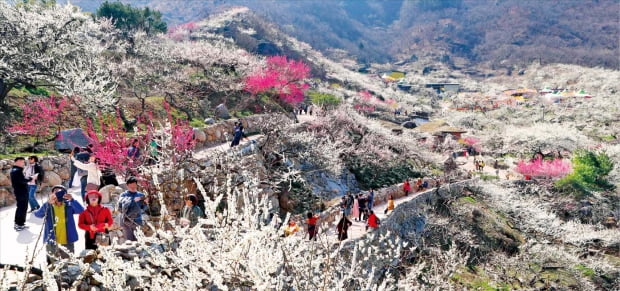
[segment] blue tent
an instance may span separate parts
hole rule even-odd
[[[86,147],[90,142],[88,138],[85,134],[81,128],[75,128],[73,129],[61,130],[59,134],[55,137],[55,150],[60,151],[69,151],[76,147]]]

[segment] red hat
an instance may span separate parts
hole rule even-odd
[[[87,197],[91,195],[95,195],[99,198],[103,198],[102,197],[101,193],[97,190],[90,190],[86,193],[86,197]]]

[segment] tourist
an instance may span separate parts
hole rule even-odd
[[[316,240],[316,236],[318,232],[318,228],[317,224],[318,220],[319,217],[312,214],[314,213],[308,211],[307,216],[307,220],[306,220],[308,227],[307,226],[307,231],[309,236],[309,240]]]
[[[180,222],[183,227],[187,226],[194,227],[198,222],[199,218],[203,217],[203,213],[202,209],[198,205],[198,197],[194,194],[189,194],[185,199],[185,204],[181,212],[181,217]]]
[[[384,212],[385,215],[386,213],[387,215],[388,211],[393,211],[395,207],[393,195],[391,193],[388,197],[388,203],[387,207]]]
[[[361,193],[358,197],[359,213],[358,217],[359,221],[365,221],[367,218],[367,205],[368,205],[366,196],[362,194]]]
[[[418,180],[416,182],[416,191],[421,191],[422,189],[422,178],[418,178]]]
[[[85,230],[85,249],[91,249],[96,250],[98,246],[96,236],[104,236],[108,239],[107,244],[111,243],[107,234],[109,229],[113,226],[113,221],[111,211],[107,208],[101,205],[102,196],[101,193],[96,190],[89,190],[86,194],[86,200],[88,204],[86,208],[79,216],[78,223],[78,228]]]
[[[59,244],[72,253],[74,252],[74,243],[79,239],[74,219],[74,215],[82,213],[84,209],[80,203],[73,199],[72,195],[68,193],[65,187],[61,185],[53,186],[47,202],[43,204],[41,208],[34,212],[35,217],[44,218],[44,241],[46,244],[46,249],[48,254],[47,259],[48,263],[52,263],[57,257],[68,258],[70,255],[58,247]]]
[[[338,238],[341,242],[342,241],[348,238],[348,228],[353,224],[346,216],[342,216],[340,220],[337,225]]]
[[[27,212],[29,196],[28,191],[28,183],[38,177],[36,175],[29,177],[24,176],[25,159],[22,157],[18,157],[14,159],[14,163],[10,173],[10,178],[16,201],[17,206],[14,218],[14,228],[16,231],[20,231],[28,227],[25,224]]]
[[[40,208],[40,206],[36,198],[36,191],[39,183],[43,182],[44,175],[44,171],[38,162],[39,161],[37,156],[30,156],[28,159],[28,165],[27,165],[24,173],[25,177],[37,177],[32,179],[28,182],[28,199],[30,206],[30,213]]]
[[[375,189],[371,188],[367,198],[367,209],[371,211],[374,205],[374,190]]]
[[[76,159],[71,156],[71,159],[77,168],[82,170],[87,171],[86,178],[86,185],[81,188],[81,195],[83,202],[87,203],[85,195],[87,191],[94,190],[98,190],[101,183],[101,173],[98,166],[99,160],[98,158],[91,154],[89,157],[88,162],[84,163]]]
[[[245,137],[247,140],[247,136],[245,136],[243,123],[241,122],[243,121],[239,120],[234,123],[235,127],[234,128],[233,139],[231,143],[230,147],[238,146],[241,140],[241,139]]]
[[[296,222],[291,218],[288,223],[287,226],[284,227],[284,236],[286,237],[295,234],[300,229]]]
[[[405,196],[408,196],[409,192],[411,191],[411,187],[408,179],[406,179],[403,184],[403,189]]]
[[[73,187],[74,177],[77,171],[77,169],[74,164],[72,160],[70,160],[70,176],[68,184],[68,188],[72,188]],[[70,157],[73,157],[81,161],[86,161],[89,159],[87,158],[83,160],[79,159],[78,156],[79,155],[81,151],[80,147],[74,147],[70,153]]]
[[[355,196],[352,209],[352,214],[353,218],[357,221],[359,220],[358,217],[360,216],[359,201],[358,199],[359,195],[360,194],[356,195]]]
[[[129,148],[128,147],[127,156],[132,160],[138,160],[141,154],[139,146],[140,144],[139,140],[136,138],[134,138]]]
[[[138,227],[143,225],[142,216],[146,207],[147,207],[148,200],[143,193],[137,191],[138,187],[137,180],[135,177],[131,177],[126,181],[127,190],[121,194],[116,208],[120,215],[120,223],[126,240],[136,241],[135,231]]]
[[[366,227],[366,229],[371,228],[369,229],[373,230],[379,227],[380,221],[373,211],[370,211]]]

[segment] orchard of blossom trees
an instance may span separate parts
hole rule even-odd
[[[38,248],[25,256],[25,272],[43,269],[39,281],[25,277],[10,283],[8,270],[0,270],[0,289],[19,288],[125,289],[234,290],[406,290],[547,289],[613,290],[620,286],[618,248],[620,135],[617,71],[590,68],[532,65],[524,75],[474,79],[437,63],[426,75],[426,63],[405,62],[406,81],[418,84],[456,79],[464,88],[492,96],[509,86],[584,86],[598,97],[551,104],[532,99],[519,105],[467,111],[456,110],[461,104],[477,104],[469,95],[441,96],[417,86],[406,92],[374,75],[357,73],[342,64],[347,60],[329,60],[308,45],[280,33],[275,27],[256,22],[246,7],[234,7],[203,20],[173,26],[167,33],[145,32],[138,29],[117,30],[113,19],[90,17],[72,5],[42,5],[47,1],[18,4],[0,0],[0,110],[9,107],[10,126],[3,128],[11,137],[21,136],[36,147],[54,138],[59,130],[76,127],[84,129],[101,164],[123,177],[139,175],[141,187],[158,208],[135,242],[102,247],[92,260],[74,256],[55,265],[41,266],[33,262]],[[405,196],[402,181],[421,178],[413,194],[397,200],[395,209],[382,213],[379,227],[339,242],[331,219],[342,217],[340,190],[366,193],[375,188],[376,204],[385,204],[391,195]],[[213,109],[218,103],[228,106],[235,120],[254,113],[267,113],[248,126],[257,134],[252,142],[235,147],[213,143],[213,148],[197,148],[196,127],[205,127],[205,118],[219,119]],[[194,228],[182,225],[178,217],[186,195],[192,193],[204,198],[205,214]],[[301,232],[285,237],[281,227],[293,219],[304,227],[306,212],[320,212],[319,239],[310,242]],[[267,36],[289,56],[260,56],[242,49],[237,43]],[[402,122],[420,122],[423,116],[447,124],[434,131],[405,128]],[[294,115],[291,109],[314,100],[325,100],[315,115]],[[137,161],[128,156],[128,147],[136,138],[151,160]],[[473,148],[476,161],[485,161],[488,168],[472,171],[473,159],[461,154]],[[237,40],[227,35],[229,26],[239,23]],[[49,96],[23,93],[34,88],[44,88]]]

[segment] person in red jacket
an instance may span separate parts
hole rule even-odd
[[[378,218],[371,209],[367,222],[367,226],[366,229],[371,228],[369,229],[373,230],[379,227],[379,223],[380,223]]]
[[[405,196],[409,196],[408,195],[411,190],[411,187],[408,179],[406,179],[403,184],[403,190],[405,194]]]
[[[102,195],[96,190],[91,190],[86,193],[86,198],[88,202],[87,208],[79,215],[78,226],[81,229],[85,230],[85,249],[90,249],[97,250],[96,238],[96,233],[104,232],[107,233],[113,223],[111,212],[109,209],[100,205]]]

